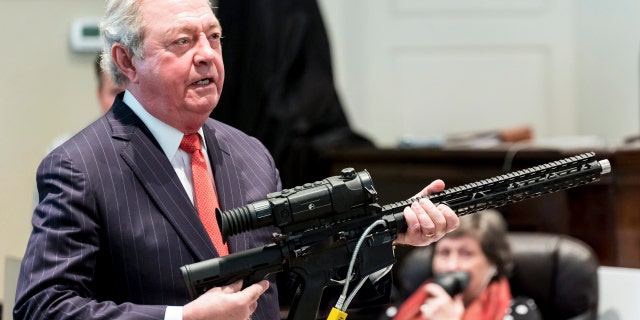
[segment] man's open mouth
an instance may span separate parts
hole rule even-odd
[[[197,81],[192,84],[197,85],[207,85],[211,83],[212,81],[213,83],[213,79],[209,78],[205,78],[207,79],[204,79]]]

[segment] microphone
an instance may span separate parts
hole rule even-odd
[[[435,274],[433,282],[443,287],[446,292],[452,297],[461,292],[467,287],[470,281],[470,273],[463,271],[455,271],[451,272],[447,272]]]

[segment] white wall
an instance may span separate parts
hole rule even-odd
[[[638,308],[638,301],[640,301],[640,269],[609,267],[600,267],[598,271],[599,283],[599,298],[598,311],[600,320],[615,320],[640,319],[640,308]]]
[[[61,134],[77,131],[99,115],[99,109],[95,94],[96,84],[93,73],[93,54],[74,54],[69,49],[68,35],[71,23],[77,17],[104,14],[104,0],[2,0],[0,4],[0,29],[3,35],[0,44],[0,148],[0,244],[0,285],[4,284],[4,257],[22,257],[31,228],[30,220],[35,198],[35,175],[36,167],[53,139]]]
[[[2,260],[5,262],[4,283],[3,293],[4,293],[2,313],[1,314],[1,319],[13,319],[12,312],[14,304],[16,290],[15,289],[17,285],[20,267],[21,259],[9,256]]]
[[[382,145],[393,145],[404,136],[427,138],[439,135],[530,124],[538,138],[545,139],[578,135],[599,137],[616,147],[627,137],[640,131],[638,67],[640,40],[640,2],[632,0],[599,1],[595,0],[525,0],[521,1],[481,0],[320,0],[332,41],[337,80],[346,108],[354,126]]]
[[[578,114],[578,134],[595,134],[605,136],[612,143],[618,143],[625,137],[640,133],[640,103],[638,98],[640,94],[640,1],[634,0],[583,0],[579,1],[577,27],[577,46],[576,51],[578,72],[575,76],[577,88]]]

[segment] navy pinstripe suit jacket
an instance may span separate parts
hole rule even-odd
[[[171,164],[150,132],[122,100],[120,95],[109,112],[48,155],[40,164],[37,174],[39,201],[33,216],[33,229],[23,261],[17,290],[14,314],[16,319],[163,319],[166,305],[184,305],[189,299],[179,268],[184,265],[218,256]],[[259,141],[210,118],[203,127],[214,172],[220,203],[223,210],[237,207],[265,198],[266,194],[281,189],[281,182],[271,156]],[[270,243],[272,230],[261,229],[231,237],[228,245],[231,253]],[[260,299],[252,319],[279,319],[276,285],[272,282],[270,288]]]

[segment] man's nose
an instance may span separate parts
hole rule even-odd
[[[197,51],[194,57],[196,64],[206,63],[210,63],[216,54],[214,50],[208,40],[206,35],[202,34],[198,38],[196,46]]]

